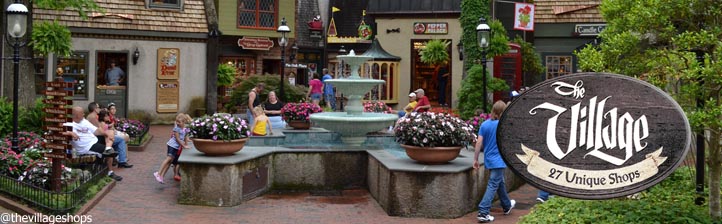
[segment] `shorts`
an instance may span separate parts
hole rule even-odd
[[[178,151],[179,149],[171,147],[172,146],[167,146],[167,156],[173,158],[172,164],[175,165],[179,164],[178,163],[178,157],[179,159]]]
[[[320,100],[322,95],[321,93],[312,93],[311,95],[311,99],[314,100]]]
[[[103,155],[103,151],[104,152],[106,147],[105,144],[98,143],[91,145],[90,151],[95,152],[99,154],[100,154],[99,157],[106,158],[110,157],[114,157],[117,155]]]

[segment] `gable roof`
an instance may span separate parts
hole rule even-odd
[[[601,0],[538,0],[534,1],[535,7],[535,23],[605,23],[599,10],[599,5],[601,4]]]
[[[88,14],[88,20],[83,20],[75,10],[57,10],[33,9],[33,16],[34,22],[41,21],[50,21],[57,20],[60,24],[65,25],[71,28],[85,28],[148,31],[173,32],[184,33],[208,33],[208,28],[203,0],[183,0],[183,5],[182,10],[155,9],[146,8],[146,0],[95,0],[99,7],[105,9],[105,14],[95,12]]]
[[[432,13],[436,14],[443,13],[455,13],[457,14],[461,12],[461,0],[369,0],[368,9],[369,14],[427,14]]]

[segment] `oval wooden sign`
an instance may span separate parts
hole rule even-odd
[[[500,119],[497,134],[497,141],[505,162],[520,176],[536,187],[561,196],[582,199],[608,199],[632,194],[646,189],[658,183],[672,173],[683,160],[689,149],[691,132],[687,118],[679,105],[667,94],[653,85],[627,76],[604,73],[581,73],[563,76],[540,83],[524,93],[509,105]]]

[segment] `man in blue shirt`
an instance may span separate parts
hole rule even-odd
[[[335,111],[336,107],[336,103],[334,90],[332,85],[328,83],[324,82],[328,79],[333,79],[333,78],[330,74],[327,68],[322,69],[323,73],[322,81],[324,85],[324,90],[323,88],[324,94],[324,99],[326,103],[327,106],[331,108]]]
[[[105,76],[107,85],[114,86],[120,85],[120,84],[123,80],[125,73],[118,67],[116,67],[116,63],[115,62],[111,62],[111,66],[106,72]]]
[[[515,200],[509,199],[505,184],[504,173],[506,166],[500,154],[496,139],[496,132],[500,116],[507,106],[503,101],[498,101],[493,105],[492,114],[492,118],[483,122],[480,127],[478,134],[477,142],[475,146],[475,151],[473,168],[477,170],[480,166],[478,159],[481,150],[484,154],[484,162],[485,168],[490,170],[490,175],[487,187],[483,197],[478,206],[479,210],[477,218],[480,222],[491,222],[495,218],[489,214],[495,194],[498,194],[501,205],[503,209],[504,215],[510,214],[512,209],[515,205]]]

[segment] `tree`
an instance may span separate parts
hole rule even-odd
[[[22,48],[20,53],[21,57],[30,57],[37,53],[44,55],[51,53],[62,55],[69,55],[72,49],[70,33],[68,28],[56,22],[33,22],[33,8],[56,10],[69,10],[76,11],[81,18],[87,19],[87,13],[91,11],[104,11],[92,0],[34,0],[25,3],[29,11],[28,20],[28,27],[26,36],[30,36],[29,47]],[[34,70],[30,61],[21,59],[20,68],[19,82],[26,84],[19,86],[18,94],[19,104],[25,106],[33,106],[35,99],[35,86],[31,84],[35,82]],[[12,96],[13,86],[13,67],[12,63],[4,63],[2,81],[3,96]],[[3,46],[4,55],[12,55],[12,47]],[[8,4],[15,1],[6,0],[5,3]],[[5,29],[2,29],[1,33],[6,36]],[[5,17],[3,9],[3,20]]]
[[[602,42],[597,48],[589,46],[576,53],[580,60],[580,68],[588,71],[611,72],[640,78],[667,90],[684,109],[694,131],[701,134],[708,133],[705,138],[708,147],[706,163],[708,167],[709,205],[710,215],[716,222],[720,222],[720,177],[722,170],[720,139],[722,135],[722,100],[720,96],[722,89],[722,28],[722,4],[715,0],[677,0],[659,1],[637,0],[608,0],[602,2],[601,11],[607,23],[607,27],[600,35]],[[701,104],[697,105],[698,99]]]

